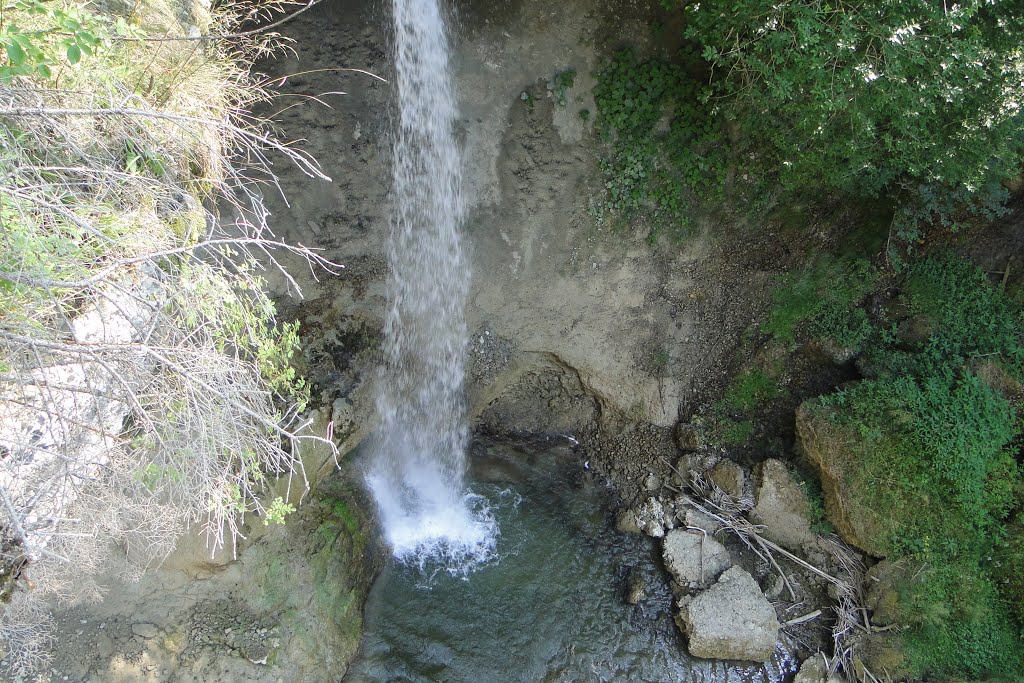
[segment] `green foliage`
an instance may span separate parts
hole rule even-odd
[[[953,359],[960,360],[975,356],[1000,357],[1016,364],[1024,359],[1024,349],[1021,345],[1021,313],[1010,301],[1003,291],[990,286],[983,271],[963,260],[948,254],[916,262],[910,269],[905,287],[905,299],[913,312],[927,317],[934,332],[920,351],[931,365],[940,365]]]
[[[126,173],[143,175],[149,174],[155,177],[163,177],[167,171],[166,164],[159,153],[139,147],[134,140],[125,140],[125,169]]]
[[[823,491],[820,482],[815,478],[803,477],[798,482],[806,497],[810,522],[812,531],[820,535],[826,535],[834,532],[834,528],[827,518],[825,508]]]
[[[40,76],[47,79],[51,78],[53,69],[63,65],[75,65],[85,56],[91,56],[109,42],[111,26],[80,7],[70,6],[62,8],[55,2],[43,2],[39,0],[16,0],[13,6],[0,13],[0,43],[6,51],[6,62],[0,65],[0,82],[8,84],[17,76]],[[6,20],[8,14],[24,22],[16,23]]]
[[[271,524],[284,525],[286,516],[295,512],[295,507],[289,503],[285,503],[282,497],[278,496],[266,507],[264,515],[264,525],[268,526]]]
[[[738,374],[726,388],[721,399],[714,403],[707,417],[709,430],[712,434],[712,440],[730,446],[742,446],[749,442],[755,431],[755,427],[752,416],[765,405],[786,395],[785,389],[779,385],[778,378],[782,366],[774,366],[766,370],[758,367],[744,369]]]
[[[727,446],[732,446],[737,447],[745,444],[752,438],[754,431],[754,423],[750,420],[736,420],[726,417],[719,417],[713,421],[711,426],[715,435],[715,440]]]
[[[903,588],[904,613],[899,622],[909,627],[903,638],[912,665],[921,675],[1014,676],[1023,673],[1018,626],[1012,625],[1007,605],[1020,604],[1024,555],[1018,523],[1003,527],[1019,498],[1021,471],[1010,450],[1021,429],[1015,407],[988,373],[983,379],[978,369],[992,365],[1011,378],[1020,374],[1022,320],[1020,310],[1003,291],[989,284],[983,272],[961,259],[944,254],[915,262],[907,271],[899,301],[909,318],[922,322],[926,333],[908,338],[889,333],[870,334],[863,343],[874,376],[819,400],[834,420],[850,428],[848,492],[860,507],[881,511],[876,541],[893,557],[910,556],[925,568]]]
[[[604,140],[610,144],[610,152],[600,161],[606,180],[607,193],[603,206],[606,210],[631,215],[641,213],[651,215],[658,227],[667,227],[678,234],[685,226],[691,196],[708,194],[719,188],[724,180],[725,165],[720,146],[717,122],[702,102],[702,84],[688,76],[680,65],[653,59],[640,62],[629,49],[615,54],[599,74],[594,95],[598,110],[598,129]]]
[[[998,591],[1010,609],[1024,637],[1024,564],[1024,512],[1018,512],[1006,528],[1005,537],[997,539],[992,565],[992,572]]]
[[[1019,92],[1024,56],[1019,48],[1024,29],[1024,4],[973,0],[953,5],[918,0],[899,2],[880,0],[851,4],[807,3],[796,0],[730,0],[723,3],[691,3],[686,6],[687,36],[703,45],[703,57],[714,67],[713,87],[732,117],[743,123],[751,145],[778,172],[784,185],[792,189],[833,188],[860,196],[902,193],[915,196],[918,214],[950,216],[958,205],[973,202],[981,190],[1018,172],[1023,135],[1019,110]]]
[[[773,293],[774,306],[761,327],[762,332],[772,335],[779,343],[790,344],[794,342],[798,324],[813,320],[812,333],[816,336],[830,338],[842,347],[860,347],[871,333],[871,327],[864,312],[857,307],[878,282],[878,272],[865,260],[838,260],[822,259],[799,273],[784,275]]]
[[[871,336],[873,329],[866,313],[862,308],[854,308],[841,302],[829,299],[821,302],[816,312],[811,329],[813,336],[834,341],[839,347],[857,350],[861,349]]]
[[[1015,415],[1008,401],[971,374],[958,378],[936,375],[918,379],[906,376],[864,381],[824,398],[821,403],[841,410],[841,421],[855,429],[862,439],[851,447],[856,453],[857,471],[850,483],[855,496],[873,509],[886,510],[884,518],[888,546],[899,553],[933,551],[951,555],[972,546],[976,534],[982,533],[1008,512],[1017,471],[1013,459],[1003,450],[1016,431]]]
[[[1024,653],[1017,630],[1013,627],[1006,604],[1001,601],[990,577],[975,564],[968,562],[943,562],[930,565],[902,587],[900,622],[914,626],[903,638],[904,647],[916,674],[943,678],[956,676],[1014,678],[1024,670]]]
[[[776,374],[770,374],[758,368],[753,368],[740,373],[733,381],[727,389],[721,403],[723,409],[748,413],[765,402],[779,398],[784,395],[784,391],[778,384]]]
[[[567,94],[568,90],[572,88],[575,82],[576,70],[571,68],[556,74],[552,83],[554,96],[558,106],[564,108],[568,105]]]

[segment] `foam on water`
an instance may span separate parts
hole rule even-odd
[[[391,268],[388,283],[389,304],[385,322],[384,363],[378,383],[377,406],[381,422],[372,442],[366,481],[379,509],[385,536],[397,557],[422,564],[437,559],[452,573],[463,573],[491,556],[497,531],[493,517],[464,486],[468,435],[463,394],[467,333],[463,312],[470,276],[459,233],[466,212],[462,193],[461,156],[452,131],[458,113],[449,66],[448,32],[439,0],[393,0],[398,121],[393,144],[393,195],[395,211],[388,254]]]

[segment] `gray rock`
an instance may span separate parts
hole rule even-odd
[[[674,513],[666,510],[662,502],[654,496],[634,508],[620,511],[616,517],[616,530],[625,533],[643,533],[656,538],[665,536],[666,526],[670,528],[674,525]]]
[[[684,487],[690,483],[691,458],[686,455],[678,458],[672,473],[671,482]]]
[[[843,679],[836,674],[830,675],[827,663],[822,653],[818,653],[803,662],[795,678],[792,683],[843,683]]]
[[[137,624],[132,624],[131,629],[134,634],[142,638],[149,639],[156,638],[159,634],[159,630],[157,626],[151,623],[135,623]]]
[[[622,509],[617,512],[615,526],[616,530],[622,533],[642,533],[637,518],[636,513],[630,509]]]
[[[750,512],[750,520],[766,528],[760,533],[766,538],[790,550],[798,551],[806,545],[812,545],[817,538],[811,529],[809,514],[810,510],[806,494],[791,474],[785,464],[778,460],[770,459],[759,464],[755,471],[755,506]]]
[[[643,533],[655,538],[662,538],[665,534],[665,513],[663,505],[657,498],[651,497],[635,509],[634,513],[637,521],[637,525]]]
[[[712,481],[719,488],[733,498],[739,499],[743,494],[746,482],[746,477],[742,468],[737,464],[731,460],[723,459],[716,464],[712,469],[709,476]]]
[[[628,604],[633,605],[639,604],[646,596],[647,588],[646,582],[641,572],[635,568],[631,570],[626,583],[625,600]]]
[[[678,529],[668,533],[663,542],[662,549],[664,563],[667,570],[681,587],[692,587],[705,586],[716,580],[733,563],[727,549],[709,536],[697,532]]]
[[[685,526],[692,527],[700,529],[710,534],[717,532],[722,528],[722,524],[705,514],[696,510],[690,509],[685,512]]]
[[[705,658],[765,662],[773,655],[778,636],[779,624],[774,608],[765,598],[754,579],[741,567],[733,567],[722,574],[715,585],[694,598],[681,600],[677,623],[687,636],[689,652],[695,656]]]

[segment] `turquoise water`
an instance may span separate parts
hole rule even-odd
[[[495,558],[466,577],[451,576],[440,568],[420,568],[391,560],[374,586],[367,604],[363,652],[345,680],[383,682],[685,681],[694,683],[775,682],[784,680],[794,669],[794,661],[782,650],[766,665],[730,664],[690,658],[672,621],[671,596],[655,560],[656,549],[651,539],[614,532],[607,489],[587,472],[567,447],[518,447],[477,442],[471,450],[470,487],[487,500],[500,528]],[[631,570],[647,578],[647,597],[636,607],[623,601],[625,579]]]

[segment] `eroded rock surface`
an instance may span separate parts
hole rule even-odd
[[[680,613],[676,621],[687,636],[689,652],[694,656],[707,658],[764,662],[770,658],[775,648],[779,631],[779,624],[774,608],[763,595],[758,585],[748,572],[739,567],[733,567],[722,574],[715,585],[693,598],[683,598],[680,602]]]
[[[738,566],[726,571],[714,586],[694,598],[685,598],[679,602],[680,611],[677,621],[687,638],[687,647],[693,656],[715,659],[737,659],[747,661],[767,661],[775,650],[775,643],[778,639],[778,617],[751,574]]]
[[[90,683],[126,682],[199,683],[226,681],[325,683],[341,680],[360,642],[362,604],[376,571],[380,557],[367,543],[368,521],[359,510],[366,503],[337,478],[322,484],[320,499],[299,509],[285,526],[265,526],[258,518],[246,531],[249,540],[234,559],[230,549],[211,558],[201,539],[194,534],[184,539],[167,563],[133,583],[123,583],[115,576],[108,577],[108,594],[102,602],[61,608],[55,612],[57,630],[53,644],[51,680]]]
[[[831,423],[826,416],[816,414],[805,404],[798,409],[796,415],[797,448],[803,452],[809,461],[817,467],[820,473],[827,517],[841,537],[847,542],[877,557],[884,557],[888,552],[881,540],[882,519],[879,512],[859,504],[850,493],[847,483],[850,473],[856,462],[849,445],[857,436],[846,432],[839,426]]]
[[[677,529],[668,533],[662,544],[662,555],[666,569],[682,588],[705,586],[718,579],[721,574],[733,564],[727,549],[708,535],[697,532]]]
[[[761,533],[766,538],[790,550],[799,552],[804,546],[814,543],[816,537],[811,528],[809,506],[806,494],[784,463],[775,459],[770,459],[759,464],[755,471],[755,505],[748,515],[754,523],[765,526]]]
[[[710,470],[710,479],[719,488],[733,498],[738,499],[742,497],[745,491],[746,485],[746,476],[742,467],[733,461],[726,459],[722,459]]]
[[[803,662],[796,676],[792,683],[844,683],[843,679],[837,674],[829,674],[829,670],[828,665],[823,655],[820,653],[809,658]]]

